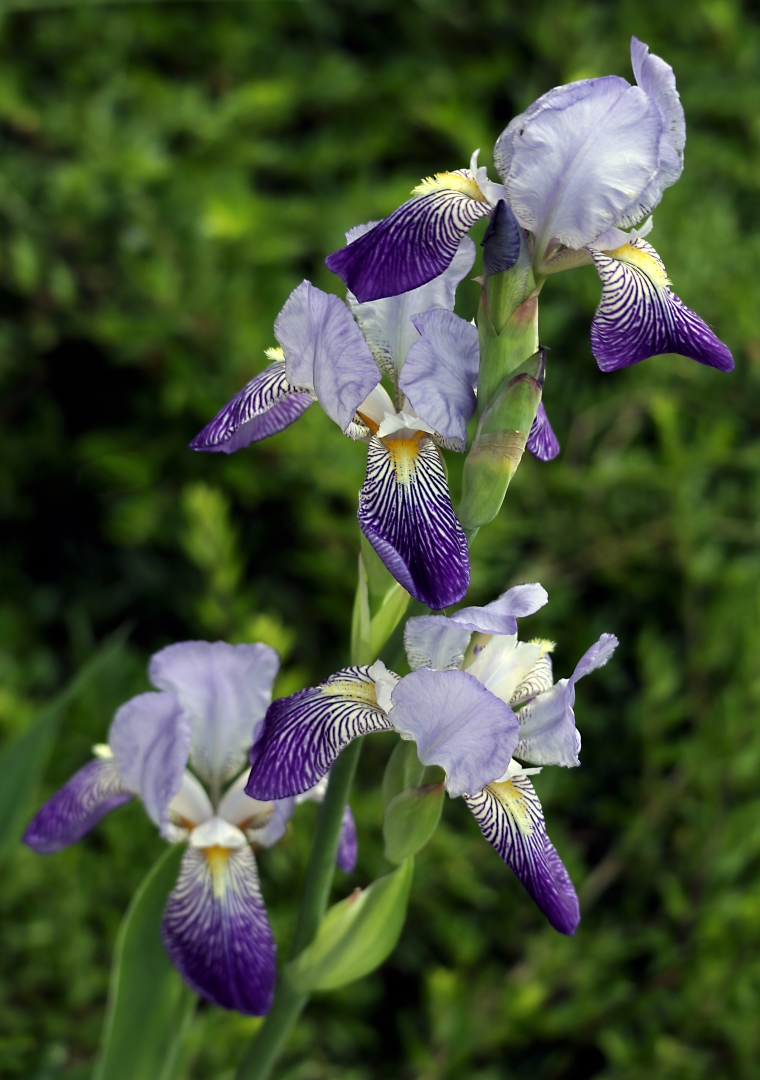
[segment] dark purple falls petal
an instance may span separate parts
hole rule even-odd
[[[575,890],[565,868],[547,835],[541,805],[528,776],[518,775],[505,782],[491,784],[474,796],[464,795],[465,801],[478,822],[484,836],[519,879],[527,891],[555,929],[566,935],[573,935],[581,918]]]
[[[264,1015],[270,1007],[276,978],[276,947],[260,890],[256,862],[249,846],[234,849],[215,847],[200,849],[189,846],[183,857],[176,886],[169,896],[162,922],[162,938],[170,959],[190,987],[206,999],[223,1008],[234,1010],[246,1015]]]
[[[444,272],[452,261],[462,239],[479,219],[490,214],[492,209],[467,169],[439,175],[422,183],[413,197],[373,228],[324,260],[328,268],[342,278],[359,303],[397,295],[418,288]]]
[[[392,729],[389,720],[377,703],[374,683],[365,667],[350,667],[340,671],[315,688],[308,688],[273,702],[269,707],[261,734],[250,752],[252,769],[245,791],[250,797],[265,801],[280,799],[306,792],[320,781],[344,747],[354,739],[370,732]]]
[[[374,436],[370,439],[366,478],[359,495],[358,521],[363,532],[392,575],[415,598],[434,610],[440,610],[462,599],[469,585],[470,571],[466,537],[453,509],[439,452],[429,438],[395,438],[391,436],[383,440]]]
[[[345,806],[335,863],[344,873],[350,873],[355,869],[358,851],[358,844],[356,826],[350,806]]]
[[[277,360],[266,368],[234,396],[215,417],[190,443],[190,449],[198,451],[232,453],[255,442],[277,433],[293,423],[313,403],[310,395],[291,386],[285,377],[285,360]]]
[[[639,237],[615,251],[615,257],[589,249],[602,282],[602,297],[591,327],[592,350],[601,371],[610,372],[660,354],[675,353],[725,372],[733,371],[734,361],[730,351],[699,316],[688,308],[670,289],[664,265],[654,248]]]
[[[113,760],[96,759],[89,762],[81,769],[38,811],[25,832],[23,842],[39,854],[52,854],[79,840],[87,833],[111,810],[131,800],[134,796],[122,783]]]
[[[540,461],[546,462],[554,459],[560,453],[560,445],[548,419],[543,403],[540,402],[526,445],[529,452]]]

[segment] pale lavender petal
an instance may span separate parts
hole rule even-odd
[[[518,739],[518,722],[512,710],[471,675],[461,671],[438,671],[422,668],[402,678],[393,691],[390,719],[396,731],[416,742],[418,755],[422,764],[442,766],[446,773],[446,788],[452,797],[479,790],[506,771]]]
[[[358,844],[356,826],[350,806],[345,806],[335,863],[344,873],[350,873],[355,869],[358,851]]]
[[[248,1015],[264,1015],[268,1010],[272,999],[276,976],[276,947],[261,894],[255,859],[249,846],[234,849],[215,847],[204,849],[189,847],[184,854],[176,887],[169,896],[162,923],[162,938],[170,959],[191,988],[216,1005]]]
[[[516,586],[504,593],[496,600],[482,607],[468,607],[460,609],[451,616],[451,621],[469,630],[490,634],[511,635],[517,632],[516,618],[524,617],[534,613],[548,602],[548,593],[538,582]]]
[[[466,537],[453,509],[439,450],[428,438],[388,438],[381,440],[372,435],[368,450],[367,474],[359,496],[358,521],[363,532],[389,571],[412,596],[437,611],[462,599],[469,585],[469,559]]]
[[[539,460],[546,461],[554,459],[560,451],[560,445],[548,419],[543,403],[540,402],[527,442],[526,447],[531,454]]]
[[[328,268],[341,277],[360,303],[396,295],[416,289],[442,274],[452,262],[462,239],[479,219],[491,213],[491,206],[468,170],[458,170],[452,173],[439,174],[418,186],[413,197],[375,227],[325,259]]]
[[[725,372],[733,370],[734,362],[731,353],[699,316],[685,306],[670,289],[665,268],[656,251],[644,240],[639,238],[609,254],[589,249],[602,282],[602,297],[591,327],[592,350],[601,370],[605,372],[613,371],[663,353],[677,353]]]
[[[519,256],[522,242],[520,227],[514,214],[505,199],[501,199],[497,204],[490,219],[482,241],[483,253],[483,264],[486,275],[492,275],[507,271],[515,265]]]
[[[422,616],[408,619],[404,632],[404,643],[410,669],[428,668],[441,671],[460,669],[471,635],[471,631],[442,616]]]
[[[163,832],[169,824],[169,803],[181,788],[189,754],[191,733],[190,720],[174,694],[149,692],[134,697],[117,710],[109,731],[109,745],[113,753],[115,766],[126,788],[139,795],[149,816]]]
[[[380,381],[380,373],[358,326],[346,305],[337,297],[316,288],[305,280],[291,295],[276,320],[275,335],[285,354],[287,380],[294,386],[313,388],[323,409],[345,432],[353,420],[357,408]]]
[[[231,453],[282,430],[296,420],[312,403],[311,396],[291,386],[285,375],[285,360],[278,360],[266,368],[233,397],[216,416],[190,443],[190,449],[198,451]]]
[[[475,388],[477,384],[479,361],[479,344],[477,327],[448,311],[438,309],[417,315],[411,320],[421,336],[411,347],[398,384],[409,400],[416,414],[445,438],[459,441],[465,448],[467,440],[467,423],[474,414],[476,406]]]
[[[638,207],[658,168],[663,124],[657,105],[646,93],[615,75],[568,84],[549,91],[521,115],[513,119],[497,141],[493,158],[504,185],[506,197],[519,223],[538,237],[541,249],[555,239],[574,249],[580,249],[627,217],[633,207]]]
[[[370,732],[388,730],[392,725],[377,703],[375,684],[366,667],[350,667],[340,671],[317,687],[309,688],[273,702],[268,711],[262,733],[250,752],[252,768],[246,788],[247,795],[260,800],[279,799],[304,792],[315,786],[328,770],[343,748],[353,740]]]
[[[279,667],[279,657],[273,648],[260,643],[232,645],[225,642],[188,641],[169,646],[152,656],[148,673],[153,684],[174,694],[189,715],[192,725],[190,760],[196,772],[218,793],[225,782],[241,770],[271,700],[272,687]]]
[[[475,247],[470,237],[465,237],[460,243],[455,256],[445,272],[419,288],[399,295],[359,304],[350,292],[347,299],[378,366],[383,373],[395,381],[402,369],[410,348],[420,338],[411,316],[434,309],[453,310],[456,287],[471,269],[475,258]],[[356,229],[347,234],[350,244],[355,238]]]
[[[484,836],[519,879],[529,894],[556,930],[567,935],[573,935],[581,918],[575,890],[564,866],[547,835],[541,804],[527,776],[517,776],[505,782],[492,784],[473,796],[465,796],[465,800],[476,819]]]
[[[52,854],[79,840],[95,826],[109,811],[131,799],[133,795],[124,785],[112,760],[95,759],[89,762],[81,769],[50,799],[39,810],[27,828],[22,841],[39,854]]]
[[[604,633],[583,655],[576,666],[571,681],[574,683],[592,671],[604,666],[608,661],[619,644],[618,638],[614,634]]]

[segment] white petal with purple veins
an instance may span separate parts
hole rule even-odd
[[[113,759],[96,759],[89,762],[72,777],[37,813],[27,828],[23,838],[25,844],[39,854],[52,854],[79,840],[97,824],[109,811],[131,799],[133,793],[123,784]]]
[[[406,624],[404,634],[404,643],[410,669],[429,668],[442,671],[460,669],[471,635],[471,631],[442,616],[422,616],[409,619]]]
[[[460,609],[451,616],[452,621],[470,630],[489,634],[506,635],[514,635],[517,631],[516,619],[532,614],[548,602],[548,593],[538,582],[516,586],[505,592],[494,601],[482,607],[468,607]]]
[[[539,402],[538,409],[525,447],[533,456],[542,461],[552,460],[560,453],[560,445],[547,417],[543,402]]]
[[[479,361],[479,343],[477,328],[450,311],[434,310],[415,316],[412,321],[421,336],[412,346],[401,374],[399,385],[417,414],[425,419],[444,438],[458,441],[465,449],[467,438],[467,423],[474,414],[476,406],[475,388],[477,384]]]

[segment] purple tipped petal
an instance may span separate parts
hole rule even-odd
[[[580,920],[579,906],[574,888],[565,868],[547,835],[541,805],[530,780],[525,776],[518,775],[505,782],[492,784],[473,796],[465,796],[465,800],[476,819],[484,836],[519,879],[527,891],[556,930],[567,935],[574,934]]]
[[[265,644],[245,644],[233,645],[223,642],[188,641],[169,646],[152,656],[148,673],[153,684],[174,694],[189,716],[192,724],[191,763],[200,776],[216,790],[244,767],[247,754],[271,700],[272,686],[279,667],[279,658],[275,650]]]
[[[442,671],[460,669],[462,665],[471,634],[470,630],[454,623],[448,618],[441,616],[422,616],[409,619],[406,624],[404,634],[404,644],[411,670],[426,668]]]
[[[686,307],[670,289],[664,265],[655,250],[644,239],[638,238],[614,251],[613,256],[589,248],[602,282],[602,297],[591,327],[592,350],[601,370],[610,372],[662,353],[677,353],[725,372],[733,370],[734,362],[730,352],[698,315]]]
[[[411,347],[398,384],[408,398],[416,414],[444,438],[456,440],[466,447],[467,437],[467,423],[474,414],[476,406],[475,387],[477,383],[479,360],[479,344],[477,327],[450,312],[438,309],[415,315],[412,321],[421,336]]]
[[[23,842],[38,854],[52,854],[79,840],[95,826],[109,811],[131,799],[133,795],[122,783],[113,760],[96,759],[89,762],[72,777],[55,795],[42,806],[29,825],[23,837]]]
[[[351,873],[355,868],[358,850],[358,846],[356,826],[350,806],[345,806],[335,863],[344,873]]]
[[[469,561],[466,537],[453,509],[439,452],[428,438],[390,437],[382,440],[373,435],[368,448],[367,474],[359,496],[358,521],[363,532],[389,571],[412,596],[437,611],[463,598],[469,584]]]
[[[114,762],[123,783],[127,789],[139,795],[149,816],[163,832],[169,823],[168,805],[181,787],[189,753],[191,733],[190,720],[174,694],[149,692],[137,696],[124,704],[117,710],[109,732],[109,744],[114,756]]]
[[[518,722],[512,710],[471,675],[461,671],[438,671],[422,668],[404,677],[393,690],[390,719],[395,729],[416,742],[418,755],[422,764],[442,766],[446,772],[446,788],[452,797],[479,790],[506,771],[518,739]]]
[[[329,269],[341,277],[360,303],[397,295],[416,289],[442,274],[453,260],[462,239],[477,221],[491,212],[491,207],[469,170],[456,170],[425,181],[416,189],[414,197],[369,231],[324,260]]]
[[[183,858],[176,887],[169,896],[162,923],[162,937],[170,959],[191,988],[214,1004],[248,1015],[262,1015],[269,1011],[276,977],[276,948],[261,894],[255,860],[251,849],[246,845],[236,849],[213,847],[202,849],[189,847]]]
[[[537,583],[517,585],[507,591],[494,601],[483,607],[468,607],[460,609],[451,616],[451,621],[471,631],[500,635],[511,635],[517,633],[517,618],[524,617],[534,613],[548,602],[548,595],[543,587]]]
[[[481,243],[483,250],[483,265],[486,276],[508,271],[516,264],[524,241],[516,218],[505,199],[500,199],[496,205]]]
[[[313,403],[310,395],[291,386],[285,375],[285,360],[278,360],[266,368],[233,397],[216,416],[190,443],[190,449],[198,451],[231,453],[282,430],[296,420]]]
[[[552,429],[544,408],[543,402],[540,402],[527,442],[526,447],[531,454],[539,460],[544,461],[552,460],[559,454],[560,446],[556,436]]]
[[[319,686],[303,690],[274,702],[269,708],[262,733],[250,753],[252,768],[246,788],[247,795],[260,800],[280,799],[301,793],[315,786],[328,770],[343,748],[354,739],[371,732],[391,729],[390,721],[378,705],[374,683],[365,666],[342,669]]]
[[[313,388],[323,409],[345,432],[353,420],[357,408],[381,380],[378,368],[357,324],[346,305],[336,296],[325,293],[305,280],[291,295],[276,320],[275,335],[285,354],[287,379],[293,386]]]

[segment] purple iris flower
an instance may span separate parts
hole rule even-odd
[[[579,765],[580,740],[574,718],[575,684],[581,677],[606,663],[618,643],[614,635],[605,634],[583,655],[571,677],[554,684],[550,654],[553,644],[545,641],[518,642],[516,619],[536,611],[548,600],[545,590],[536,583],[514,587],[487,606],[463,608],[451,617],[425,616],[408,620],[404,640],[412,672],[401,679],[382,664],[344,669],[319,685],[274,702],[267,712],[263,733],[251,751],[252,771],[245,791],[256,799],[280,799],[312,787],[351,740],[374,731],[393,730],[416,743],[421,763],[444,767],[449,796],[463,796],[483,833],[557,930],[572,935],[580,919],[577,898],[566,870],[547,835],[541,805],[529,778],[541,768],[527,768],[514,759],[533,765]],[[470,646],[473,632],[488,636],[484,644]]]
[[[494,162],[502,184],[491,183],[474,154],[469,168],[435,175],[415,188],[411,199],[359,239],[325,260],[360,300],[367,301],[417,287],[447,268],[461,239],[480,218],[491,215],[503,198],[526,234],[537,285],[552,273],[593,262],[602,280],[602,298],[591,327],[592,350],[602,371],[611,371],[669,351],[728,372],[734,367],[731,353],[696,314],[688,309],[672,291],[663,265],[654,249],[643,239],[651,227],[650,215],[667,187],[679,180],[683,167],[685,120],[672,68],[634,37],[630,50],[636,86],[617,76],[582,80],[552,89],[510,122],[495,144]],[[623,231],[644,222],[643,228]]]
[[[167,842],[187,842],[176,886],[169,896],[162,921],[162,938],[172,962],[192,989],[214,1004],[246,1014],[263,1015],[271,1004],[276,975],[276,948],[260,889],[253,847],[270,847],[283,836],[298,801],[323,798],[325,782],[294,799],[256,801],[244,793],[244,767],[249,747],[260,732],[280,662],[275,650],[263,644],[230,645],[223,642],[188,641],[170,646],[151,657],[149,677],[159,691],[140,694],[117,709],[106,744],[94,747],[95,758],[83,767],[40,809],[25,832],[24,843],[40,854],[54,853],[82,838],[107,812],[137,796]],[[352,816],[347,808],[337,862],[343,869],[352,870],[356,856],[356,836]]]
[[[236,395],[190,444],[194,450],[230,453],[289,426],[315,399],[348,437],[368,443],[367,475],[359,497],[359,526],[393,575],[412,596],[436,610],[461,600],[469,585],[469,558],[465,535],[452,507],[439,447],[465,451],[468,422],[474,413],[479,354],[477,328],[452,314],[456,287],[475,262],[473,241],[464,237],[441,274],[412,292],[370,303],[360,303],[349,293],[347,304],[304,281],[290,296],[274,325],[280,349],[268,351],[272,363]],[[354,243],[370,226],[359,226],[347,235]],[[393,396],[380,384],[383,376],[387,379]]]

